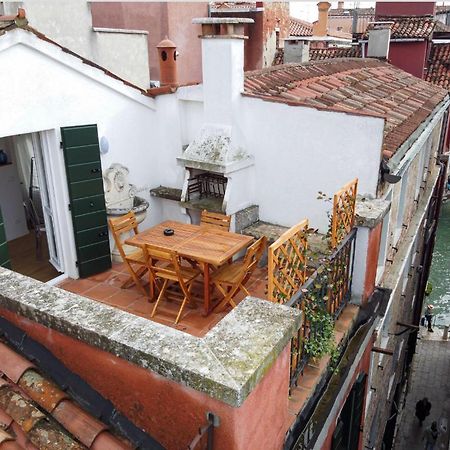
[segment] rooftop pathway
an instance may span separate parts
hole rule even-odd
[[[422,438],[424,430],[431,425],[432,421],[437,421],[441,431],[435,450],[447,450],[449,446],[450,392],[449,376],[450,372],[450,341],[443,341],[441,331],[435,327],[435,333],[428,333],[425,328],[421,327],[421,337],[416,348],[410,375],[409,388],[404,406],[399,418],[398,430],[394,450],[422,450],[425,444]],[[431,412],[420,428],[415,413],[415,403],[426,396],[432,404]]]
[[[122,263],[114,263],[112,269],[84,279],[68,279],[59,284],[59,287],[65,290],[120,309],[129,313],[169,326],[198,337],[203,336],[230,312],[229,308],[220,313],[213,312],[206,317],[202,316],[202,297],[203,287],[201,277],[199,283],[194,286],[194,294],[197,299],[192,308],[188,305],[184,309],[180,322],[175,326],[174,321],[180,305],[178,300],[169,302],[163,298],[154,317],[150,317],[154,304],[148,301],[135,286],[122,290],[120,286],[128,277],[127,267]],[[267,267],[257,268],[253,273],[247,285],[251,295],[260,298],[267,298]],[[245,296],[242,292],[235,298],[238,304]],[[214,295],[218,297],[216,290]]]

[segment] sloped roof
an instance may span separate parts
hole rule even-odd
[[[176,87],[172,86],[165,86],[157,88],[144,89],[122,78],[100,65],[80,55],[61,45],[29,25],[27,20],[24,16],[23,18],[7,16],[0,16],[0,38],[7,33],[16,29],[20,29],[31,33],[42,40],[56,46],[64,52],[73,56],[81,60],[85,64],[102,71],[106,75],[120,82],[129,87],[138,91],[142,94],[149,97],[154,97],[175,92],[178,87],[190,85],[195,83],[180,84]]]
[[[430,53],[428,67],[426,75],[426,80],[432,83],[440,86],[446,89],[450,89],[450,43],[441,43],[433,42]]]
[[[444,31],[449,28],[441,22],[436,20],[431,16],[383,16],[377,18],[377,22],[393,22],[391,29],[391,39],[431,39],[432,35],[434,31]],[[366,31],[365,36],[366,38],[368,33],[374,26],[374,24],[369,24]]]
[[[312,36],[313,28],[313,24],[309,22],[299,19],[292,17],[290,17],[289,35],[292,36],[297,36],[301,37],[308,36]]]
[[[328,13],[328,16],[343,16],[352,17],[352,16],[354,9],[350,8],[337,8],[335,9],[330,9]],[[356,13],[357,11],[358,16],[362,17],[367,16],[375,16],[375,8],[371,7],[372,8],[356,8]]]
[[[0,449],[4,443],[9,443],[10,447],[4,448],[27,449],[79,450],[83,449],[106,450],[123,450],[132,448],[130,443],[114,436],[104,423],[94,418],[83,409],[65,392],[41,374],[31,362],[19,355],[5,344],[0,341]]]
[[[311,61],[338,58],[356,58],[361,57],[361,49],[359,45],[348,47],[334,47],[319,49],[310,49],[309,56]]]
[[[361,49],[359,45],[348,47],[334,47],[319,49],[309,49],[309,57],[310,61],[323,60],[337,58],[356,58],[361,57]],[[272,65],[273,66],[284,64],[284,48],[280,48],[276,51]]]
[[[222,12],[243,11],[241,10],[251,11],[256,10],[257,6],[257,2],[245,1],[239,1],[235,2],[210,2],[210,10],[214,12]]]
[[[245,94],[263,99],[327,110],[359,114],[366,114],[385,118],[383,150],[392,155],[447,96],[447,91],[411,75],[387,63],[374,59],[349,59],[332,59],[301,64],[288,64],[245,73]]]

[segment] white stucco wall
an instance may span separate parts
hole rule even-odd
[[[317,199],[318,190],[324,192],[330,196],[342,186],[356,177],[359,179],[358,193],[375,197],[380,160],[384,121],[377,118],[314,110],[315,109],[276,103],[242,96],[241,116],[236,121],[241,129],[244,130],[249,153],[255,156],[255,204],[260,205],[260,219],[266,221],[291,226],[305,218],[309,218],[311,226],[319,228],[322,233],[328,229],[328,219],[326,212],[333,205]]]
[[[19,2],[5,3],[5,14],[17,14],[17,7],[24,7],[30,25],[59,44],[84,57],[104,66],[114,73],[143,88],[148,88],[150,80],[146,35],[135,35],[123,33],[115,36],[101,34],[94,32],[92,28],[92,19],[90,2],[86,0],[26,0]]]
[[[181,152],[181,145],[175,95],[162,96],[156,101],[143,95],[138,90],[128,87],[97,69],[82,63],[79,59],[61,51],[58,47],[41,40],[32,34],[21,30],[15,30],[0,38],[0,93],[3,105],[10,105],[0,108],[0,137],[46,130],[55,130],[55,138],[50,140],[52,164],[55,169],[56,186],[60,208],[58,219],[65,232],[66,256],[74,251],[73,236],[66,231],[71,229],[70,214],[67,207],[68,196],[63,157],[59,145],[61,127],[91,124],[97,124],[100,137],[105,136],[109,143],[109,152],[101,158],[103,171],[113,163],[121,163],[130,169],[129,181],[140,189],[139,195],[150,201],[149,215],[142,226],[147,227],[160,221],[160,204],[154,199],[149,197],[149,188],[168,183],[172,186],[183,177],[182,169],[176,165],[176,158]],[[70,276],[76,275],[75,260],[68,257],[68,272]],[[162,115],[156,114],[157,105]]]
[[[95,30],[93,40],[94,43],[93,60],[100,65],[110,69],[112,72],[126,80],[131,82],[142,88],[150,88],[150,75],[148,57],[148,36],[146,32],[136,33],[130,33],[118,31]]]

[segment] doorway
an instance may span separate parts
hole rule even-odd
[[[52,183],[52,171],[49,148],[46,144],[46,132],[39,132],[0,138],[0,147],[7,156],[7,162],[0,167],[0,207],[2,211],[7,244],[12,270],[44,282],[51,280],[59,276],[64,271],[61,247],[61,240],[55,225],[55,212],[56,203],[54,199],[55,189]]]

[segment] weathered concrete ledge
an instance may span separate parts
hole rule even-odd
[[[0,267],[0,307],[5,308],[40,324],[108,352],[167,378],[188,386],[235,407],[240,406],[264,375],[301,325],[301,313],[294,309],[249,297],[242,302],[221,321],[203,338],[199,338],[72,293],[45,284]]]
[[[361,226],[373,229],[380,223],[381,223],[390,208],[390,202],[386,200],[378,199],[373,199],[357,198],[355,212],[355,222],[357,226]]]

